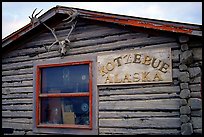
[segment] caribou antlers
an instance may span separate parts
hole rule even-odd
[[[69,37],[75,26],[77,22],[76,20],[71,26],[71,28],[68,34],[64,40],[59,40],[56,35],[55,32],[55,30],[49,27],[43,22],[37,18],[37,14],[38,16],[43,9],[35,15],[34,14],[37,9],[37,7],[33,12],[30,18],[30,15],[29,17],[31,20],[32,25],[34,28],[34,24],[37,22],[42,23],[46,28],[50,30],[52,34],[55,38],[55,41],[48,47],[44,45],[43,45],[48,52],[51,50],[52,46],[56,44],[57,42],[59,46],[59,51],[61,55],[65,55],[68,49],[67,48],[67,47],[70,48],[69,46],[70,42]],[[66,21],[69,20],[68,23],[68,24],[72,22],[78,15],[78,14],[77,10],[73,9],[70,10],[66,12],[66,13],[70,16],[62,21]]]
[[[38,16],[43,9],[34,16],[34,14],[37,9],[37,7],[33,12],[30,18],[30,15],[29,17],[31,20],[32,25],[34,28],[34,24],[37,22],[38,22],[37,14]]]
[[[75,26],[77,22],[77,21],[73,24],[72,24],[71,28],[68,34],[65,39],[60,41],[57,37],[55,33],[55,30],[50,28],[51,27],[48,27],[44,22],[43,25],[49,29],[52,33],[55,38],[55,42],[52,43],[51,46],[48,47],[44,46],[47,51],[49,52],[53,45],[55,45],[57,42],[59,46],[59,53],[60,51],[61,55],[65,55],[67,51],[67,45],[69,48],[69,44],[70,42],[69,37]]]
[[[70,48],[69,46],[70,42],[69,37],[75,26],[77,22],[76,20],[71,26],[71,28],[65,39],[60,41],[57,37],[55,33],[55,30],[50,28],[51,27],[49,27],[44,23],[42,23],[45,27],[49,29],[55,38],[55,41],[48,47],[44,46],[47,51],[49,52],[51,50],[52,46],[56,44],[57,42],[59,46],[59,51],[61,55],[65,55],[68,49],[67,48],[67,47]],[[78,14],[76,10],[72,10],[71,12],[72,14],[69,13],[68,15],[70,16],[68,18],[63,20],[64,21],[66,21],[70,19],[71,20],[67,22],[69,23],[72,22],[76,17]]]

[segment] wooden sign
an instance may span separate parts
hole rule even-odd
[[[112,85],[129,84],[150,83],[157,83],[172,82],[172,68],[171,53],[171,49],[169,48],[148,48],[150,49],[144,48],[146,49],[141,49],[125,51],[121,52],[113,52],[104,54],[100,54],[97,58],[98,65],[97,76],[97,84],[100,85]]]

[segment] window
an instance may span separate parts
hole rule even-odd
[[[35,122],[34,126],[35,130],[37,129],[41,131],[44,129],[48,130],[52,132],[58,133],[57,129],[82,130],[92,130],[94,122],[95,127],[97,125],[93,120],[93,110],[96,115],[95,109],[91,109],[93,105],[92,92],[93,88],[92,83],[92,61],[79,61],[81,62],[50,63],[52,64],[47,63],[41,64],[36,64],[35,69],[35,96],[34,100],[35,104],[34,111],[35,109],[34,116],[34,122]],[[96,121],[96,118],[94,117],[94,121]]]

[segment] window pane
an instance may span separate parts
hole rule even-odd
[[[69,98],[42,98],[41,103],[41,123],[46,124],[68,124],[85,125],[89,125],[89,97],[71,97]]]
[[[89,66],[88,64],[86,65],[78,65],[68,66],[56,67],[42,68],[42,76],[42,93],[69,93],[84,92],[88,92],[89,90]]]

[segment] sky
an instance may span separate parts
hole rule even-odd
[[[37,16],[39,17],[50,9],[58,5],[63,6],[77,8],[84,9],[101,12],[111,13],[115,14],[131,16],[138,17],[161,20],[177,22],[193,24],[202,25],[202,2],[2,2],[2,39],[7,36],[16,31],[30,22],[29,15],[30,17],[35,8],[38,10],[34,13],[38,13],[42,9],[44,10]]]

